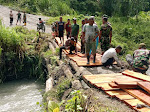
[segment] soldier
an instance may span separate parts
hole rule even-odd
[[[95,24],[94,23],[94,17],[90,17],[89,20],[89,24],[85,24],[83,28],[83,37],[85,37],[85,44],[87,59],[87,64],[91,63],[90,62],[90,57],[89,53],[91,48],[92,48],[92,52],[94,57],[93,59],[93,63],[95,63],[96,57],[96,39],[99,34],[98,26]]]
[[[150,51],[146,49],[146,45],[143,43],[142,42],[139,46],[139,49],[134,51],[134,53],[132,57],[129,53],[126,57],[126,59],[130,66],[132,67],[133,71],[138,72],[145,74],[146,74],[147,69],[148,71],[149,65]]]
[[[107,21],[108,19],[105,14],[102,18],[102,20],[103,24],[101,26],[99,38],[99,40],[101,44],[102,56],[106,50],[107,51],[110,47],[111,42],[112,38],[112,29],[111,24]]]

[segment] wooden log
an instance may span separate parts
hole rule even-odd
[[[143,105],[144,103],[141,101],[137,99],[130,99],[126,100],[123,100],[125,103],[131,107],[136,107],[138,103],[139,104]]]
[[[110,81],[109,86],[113,88],[118,88],[118,85],[113,82],[111,82]]]
[[[150,94],[147,93],[139,89],[124,89],[127,93],[138,99],[146,104],[150,106]]]
[[[150,94],[150,82],[139,82],[137,83],[138,85],[139,86]]]
[[[50,42],[48,43],[49,45],[50,50],[52,50],[52,52],[55,52],[55,49],[52,43]]]

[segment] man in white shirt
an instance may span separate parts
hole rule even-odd
[[[118,58],[117,54],[119,54],[121,52],[122,48],[121,46],[117,46],[116,48],[111,48],[109,49],[103,54],[102,59],[103,60],[101,60],[103,65],[106,67],[108,67],[114,63],[114,61],[116,61],[119,67],[120,66],[121,68],[121,65]]]

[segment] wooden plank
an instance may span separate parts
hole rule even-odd
[[[133,108],[133,109],[139,112],[150,112],[150,109],[145,107],[143,108],[139,108],[141,109],[134,107]]]
[[[119,90],[121,88],[114,88],[110,87],[108,83],[98,83],[93,85],[96,86],[98,88],[103,90],[104,91],[110,91],[115,90]]]
[[[128,94],[124,95],[116,95],[116,99],[117,98],[122,101],[123,100],[136,99],[134,97]]]
[[[113,88],[118,88],[118,85],[113,82],[111,82],[110,81],[109,86]]]
[[[138,103],[139,104],[143,104],[141,105],[145,104],[141,101],[137,99],[130,99],[126,100],[123,100],[126,104],[132,107],[136,107]]]
[[[127,93],[138,99],[146,104],[150,106],[150,94],[147,93],[139,89],[124,89]]]
[[[150,82],[138,82],[138,86],[139,86],[150,94]]]
[[[128,93],[127,93],[123,90],[117,90],[115,91],[106,91],[106,95],[107,93],[110,97],[114,97],[118,95],[128,95]]]
[[[144,75],[140,73],[135,72],[127,70],[125,71],[121,74],[128,76],[138,79],[144,81],[146,81],[150,82],[150,76]]]

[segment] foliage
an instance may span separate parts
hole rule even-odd
[[[57,85],[56,92],[58,98],[60,101],[65,91],[70,88],[71,84],[71,83],[68,79],[64,79],[66,80],[63,80]]]
[[[0,25],[0,42],[1,40],[0,47],[0,53],[1,51],[0,60],[0,68],[1,70],[0,75],[0,79],[2,79],[2,81],[16,79],[25,78],[23,77],[33,78],[33,77],[42,79],[43,81],[44,79],[45,72],[43,71],[44,67],[42,64],[42,60],[43,61],[41,56],[36,54],[34,50],[33,51],[34,47],[30,47],[24,43],[27,42],[25,41],[32,40],[32,36],[35,37],[35,35],[34,33],[29,31],[25,28],[21,27],[9,28],[3,27],[5,26]]]
[[[55,103],[57,102],[49,101],[48,104],[48,112],[59,112],[59,108],[60,108],[59,104]]]
[[[86,96],[84,96],[80,90],[76,91],[76,90],[70,93],[72,94],[69,94],[73,97],[69,100],[68,100],[65,106],[65,111],[70,112],[76,112],[83,111],[85,107],[85,104]]]

